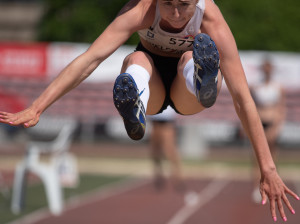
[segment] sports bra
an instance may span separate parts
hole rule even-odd
[[[159,24],[161,19],[160,12],[158,4],[156,6],[155,18],[153,24],[149,28],[138,31],[140,38],[143,39],[149,43],[155,48],[161,51],[172,54],[183,54],[184,52],[192,50],[194,38],[199,32],[203,17],[205,8],[205,0],[199,0],[196,6],[195,13],[186,26],[181,32],[177,33],[170,33],[162,30]]]
[[[280,100],[281,94],[281,90],[280,85],[274,82],[271,82],[271,83],[260,85],[254,88],[253,95],[254,93],[254,98],[258,106],[271,106],[277,104]]]

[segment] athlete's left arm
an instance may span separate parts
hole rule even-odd
[[[283,219],[286,217],[282,204],[282,200],[293,214],[294,211],[287,198],[286,193],[290,194],[298,200],[298,196],[286,187],[277,173],[275,164],[272,158],[256,107],[249,90],[248,84],[245,75],[240,59],[237,47],[233,36],[230,29],[217,6],[210,0],[205,0],[206,6],[202,24],[201,27],[201,31],[210,35],[216,44],[220,55],[220,68],[232,97],[236,111],[247,134],[253,146],[261,171],[261,190],[263,202],[265,203],[268,195],[270,202],[272,217],[276,217],[275,207],[277,202],[280,214]]]

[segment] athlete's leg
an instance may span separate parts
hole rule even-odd
[[[173,82],[171,89],[171,98],[176,108],[180,113],[185,114],[194,114],[200,112],[206,108],[197,99],[194,87],[194,71],[195,69],[192,50],[184,53],[181,58],[178,64],[178,73]],[[218,75],[218,83],[216,84],[217,90],[217,95],[221,88],[222,80],[222,76],[219,70]]]
[[[130,66],[134,65],[138,65],[142,67],[147,71],[150,76],[150,79],[148,83],[149,85],[150,93],[146,114],[156,114],[161,108],[163,104],[165,97],[165,89],[157,70],[154,65],[153,61],[150,56],[146,53],[141,51],[137,51],[129,55],[124,59],[123,64],[121,71],[121,73],[126,73],[126,71]],[[140,91],[145,88],[143,86],[138,86],[138,87]],[[130,74],[133,75],[139,75],[137,74]],[[133,70],[132,73],[134,73],[135,72]]]
[[[121,71],[122,73],[117,78],[114,85],[113,94],[114,103],[124,121],[125,128],[129,137],[135,140],[139,140],[144,136],[146,124],[145,111],[145,107],[149,114],[158,112],[163,104],[165,92],[163,85],[150,57],[146,53],[137,51],[127,56],[124,61]]]
[[[170,121],[165,123],[161,124],[157,127],[161,140],[161,146],[163,150],[164,154],[168,160],[170,164],[171,172],[171,177],[170,175],[171,180],[174,184],[174,186],[180,188],[184,186],[181,186],[182,182],[181,178],[180,159],[178,151],[176,144],[176,132],[175,121]]]
[[[161,140],[162,140],[160,135],[159,126],[156,125],[156,122],[153,122],[152,125],[152,129],[150,137],[150,154],[153,162],[154,174],[154,186],[158,189],[162,188],[165,182],[164,178],[163,169],[163,153],[161,144]]]
[[[194,87],[196,96],[198,100],[203,106],[207,108],[212,106],[215,102],[217,97],[217,92],[218,94],[217,88],[219,65],[219,53],[213,40],[206,34],[200,32],[195,38],[193,45],[193,49],[194,71],[195,69],[194,76]]]

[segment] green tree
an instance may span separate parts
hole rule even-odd
[[[300,29],[298,24],[300,20],[300,15],[299,11],[300,7],[300,1],[288,0],[283,1],[281,0],[242,0],[244,1],[236,0],[217,0],[215,1],[221,10],[231,29],[236,39],[239,49],[248,50],[261,50],[284,51],[289,51],[300,52],[300,40],[299,42]]]
[[[300,29],[298,24],[300,20],[300,1],[290,0],[219,0],[215,0],[216,4],[219,6],[235,37],[239,49],[244,50],[263,50],[300,52],[300,42],[298,37],[300,36]],[[40,30],[39,40],[46,41],[91,42],[95,40],[115,17],[122,7],[129,0],[44,0],[46,5],[46,12],[44,17],[40,24],[39,32]],[[125,43],[136,45],[138,41],[138,37],[136,33]]]
[[[126,0],[83,0],[45,0],[46,12],[39,26],[39,41],[58,41],[81,42],[92,42],[102,33],[107,26],[115,17],[126,2]],[[126,44],[136,44],[138,40],[135,34]]]

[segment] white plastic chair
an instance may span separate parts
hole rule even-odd
[[[44,137],[55,136],[54,140],[48,141],[34,140],[32,139],[28,142],[26,154],[21,162],[16,166],[13,189],[12,202],[11,208],[12,212],[16,214],[20,213],[24,205],[24,201],[26,178],[27,172],[31,172],[40,178],[45,188],[48,203],[51,214],[57,215],[61,214],[63,207],[63,192],[60,180],[58,159],[62,156],[67,153],[72,141],[72,137],[77,124],[73,119],[44,117],[40,119],[40,122],[34,127],[27,129],[30,136],[37,136]],[[40,160],[40,155],[46,153],[50,155],[50,159],[49,163]]]

